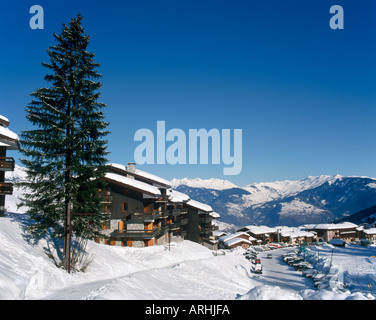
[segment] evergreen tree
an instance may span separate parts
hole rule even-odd
[[[99,102],[101,83],[97,81],[101,76],[96,70],[100,65],[94,62],[94,54],[87,51],[89,39],[81,25],[82,17],[79,13],[76,18],[72,19],[68,26],[64,24],[61,35],[53,34],[57,44],[47,51],[50,62],[41,64],[50,71],[44,78],[50,84],[49,88],[41,88],[30,94],[33,98],[26,109],[27,118],[37,129],[21,132],[21,152],[26,158],[20,160],[26,167],[29,181],[21,184],[28,190],[23,201],[29,208],[29,212],[35,223],[28,228],[34,237],[41,237],[52,230],[54,237],[64,239],[63,266],[67,267],[69,247],[68,229],[71,222],[76,237],[89,238],[100,236],[100,231],[106,218],[101,206],[101,200],[98,190],[103,187],[99,179],[104,176],[106,168],[106,147],[107,141],[102,138],[109,132],[105,131],[108,124],[104,122],[103,103]],[[93,216],[74,216],[70,222],[70,209],[77,213],[93,213]]]

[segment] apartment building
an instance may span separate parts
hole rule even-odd
[[[4,216],[5,212],[5,199],[6,195],[11,195],[13,192],[13,184],[9,182],[5,182],[5,171],[14,171],[15,166],[15,162],[14,158],[7,156],[7,150],[18,150],[20,146],[19,141],[18,135],[11,131],[8,127],[10,123],[8,119],[0,114],[0,217]]]

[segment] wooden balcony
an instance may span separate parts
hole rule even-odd
[[[211,222],[212,220],[212,218],[210,216],[206,215],[199,215],[199,221],[200,225],[201,223],[205,224],[205,223],[207,224]]]
[[[11,157],[0,157],[0,171],[14,171],[15,167],[15,160]]]
[[[165,216],[163,211],[154,211],[150,212],[147,212],[131,213],[130,218],[131,216],[131,220],[141,221],[152,220],[160,218],[162,218]]]
[[[11,195],[13,192],[13,184],[11,183],[7,183],[1,182],[0,185],[0,195]]]
[[[173,209],[169,211],[169,215],[176,216],[178,216],[182,214],[185,214],[189,211],[185,208],[181,208],[183,209]]]
[[[124,238],[138,239],[140,240],[145,239],[143,240],[149,239],[160,236],[168,232],[168,228],[169,227],[166,226],[162,227],[156,227],[152,229],[148,230],[147,229],[135,230],[127,230],[127,229],[122,231],[118,230],[114,231],[111,235],[111,238],[119,239]]]

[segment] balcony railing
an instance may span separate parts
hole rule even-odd
[[[212,226],[204,227],[199,228],[199,234],[205,235],[209,235],[214,231],[219,229],[219,227],[215,225],[210,225]]]
[[[144,220],[151,220],[160,218],[164,217],[164,212],[162,211],[154,211],[150,212],[147,212],[131,213],[131,220],[139,220],[137,221]]]
[[[168,227],[166,226],[164,227],[158,227],[148,230],[144,229],[138,230],[126,230],[128,229],[121,231],[117,230],[112,233],[111,236],[113,238],[122,238],[143,239],[150,239],[154,237],[160,236],[164,234],[168,231]]]
[[[14,171],[15,167],[15,162],[14,158],[10,157],[0,157],[0,171]]]
[[[173,209],[169,211],[169,215],[176,216],[183,214],[185,214],[189,211],[185,208],[180,208],[182,209]]]
[[[199,223],[210,223],[212,220],[213,219],[209,216],[199,216]]]
[[[11,183],[0,183],[0,195],[11,195],[13,192],[13,184]]]

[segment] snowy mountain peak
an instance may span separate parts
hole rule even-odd
[[[238,188],[238,186],[229,181],[213,178],[208,179],[192,178],[194,179],[188,178],[184,178],[182,179],[173,179],[171,180],[172,188],[176,188],[183,185],[193,188],[201,188],[218,190],[222,190],[234,188]]]

